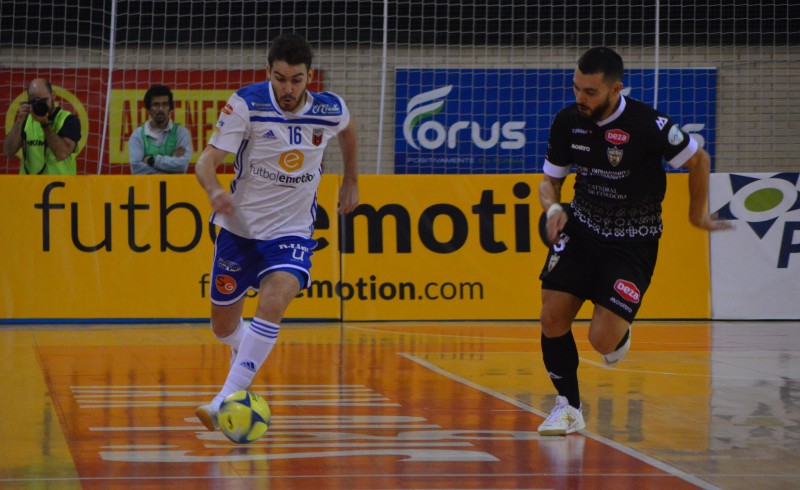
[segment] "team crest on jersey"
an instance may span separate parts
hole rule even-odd
[[[321,128],[314,128],[313,131],[312,138],[312,142],[314,146],[318,146],[322,143],[324,130]]]
[[[608,148],[607,151],[608,159],[612,166],[616,167],[621,161],[623,157],[623,150],[616,147],[612,148]]]

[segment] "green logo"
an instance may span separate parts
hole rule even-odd
[[[736,220],[741,220],[746,222],[760,238],[764,237],[778,218],[789,212],[800,209],[800,193],[797,186],[800,179],[800,173],[781,173],[766,178],[762,178],[741,174],[730,174],[730,183],[733,194],[730,200],[715,212],[719,219]]]

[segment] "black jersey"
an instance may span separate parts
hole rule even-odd
[[[575,103],[557,113],[552,124],[544,170],[547,175],[558,178],[566,177],[571,167],[576,170],[575,193],[571,206],[571,214],[594,233],[605,238],[627,240],[656,239],[662,233],[661,206],[666,190],[666,174],[661,162],[664,158],[675,169],[683,164],[697,151],[698,145],[668,117],[639,101],[621,96],[619,107],[611,116],[602,121],[595,121],[581,116]]]

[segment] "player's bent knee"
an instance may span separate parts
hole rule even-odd
[[[275,323],[280,323],[288,306],[275,302],[268,302],[265,304],[259,304],[256,313],[256,317]]]
[[[559,318],[554,318],[549,315],[542,314],[540,321],[543,335],[548,338],[556,338],[567,334],[571,328],[571,321],[565,321]]]
[[[542,334],[547,338],[558,338],[563,336],[570,332],[570,328],[546,328],[543,323],[542,328]]]

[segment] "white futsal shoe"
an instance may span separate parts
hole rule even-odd
[[[218,423],[217,418],[218,410],[213,409],[213,404],[209,403],[201,406],[196,409],[195,414],[200,421],[208,430],[213,431],[218,429]]]
[[[567,398],[562,396],[556,396],[556,405],[550,414],[538,428],[539,435],[544,436],[554,436],[565,435],[583,430],[586,426],[581,411],[569,405]]]
[[[603,363],[607,366],[612,367],[618,364],[626,355],[631,345],[632,329],[629,328],[628,330],[626,342],[620,347],[616,350],[606,355],[602,355]]]

